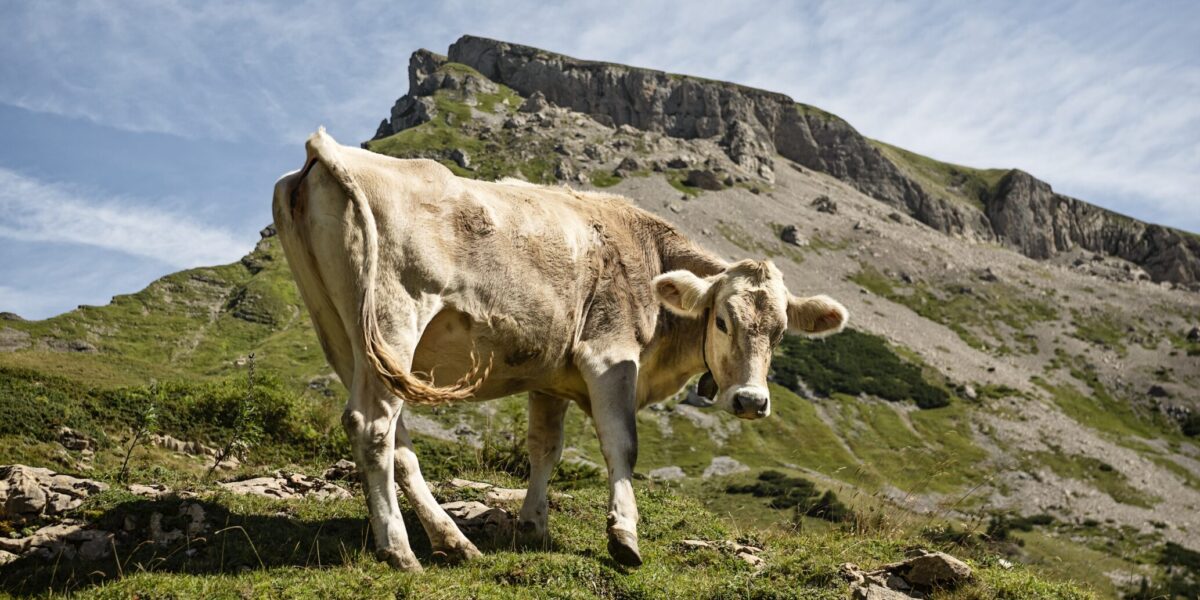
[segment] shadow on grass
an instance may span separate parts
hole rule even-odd
[[[0,592],[23,597],[50,594],[67,594],[140,572],[157,572],[199,575],[236,574],[249,570],[285,567],[326,568],[376,560],[367,519],[357,515],[296,515],[292,507],[283,502],[251,500],[253,510],[248,514],[219,503],[205,500],[172,498],[157,500],[137,499],[87,513],[88,527],[113,533],[112,539],[94,560],[84,560],[70,534],[46,556],[24,556],[0,568]],[[413,550],[424,565],[433,562],[429,540],[412,511],[405,511],[405,522]],[[470,537],[482,551],[511,548],[511,541]],[[263,507],[279,509],[272,514],[264,514]]]

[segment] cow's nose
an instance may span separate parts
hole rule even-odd
[[[741,391],[735,394],[733,401],[734,408],[737,415],[747,418],[754,418],[766,416],[769,405],[769,395],[758,393],[751,391]]]

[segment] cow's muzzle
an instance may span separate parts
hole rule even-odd
[[[755,387],[746,387],[734,392],[732,402],[732,412],[741,419],[757,419],[770,415],[770,399],[768,391]]]

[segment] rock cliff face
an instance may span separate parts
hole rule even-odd
[[[942,232],[979,240],[998,241],[1034,258],[1047,258],[1076,246],[1129,260],[1143,267],[1156,280],[1187,284],[1200,284],[1200,238],[1168,228],[1145,224],[1053,192],[1048,184],[1015,169],[980,199],[982,210],[968,202],[956,202],[931,193],[907,175],[847,122],[824,111],[800,104],[785,95],[728,83],[608,63],[581,60],[526,46],[465,35],[451,46],[447,58],[424,50],[414,53],[409,67],[410,91],[393,106],[391,118],[381,124],[375,138],[382,138],[429,120],[435,106],[430,96],[436,89],[506,85],[525,97],[537,96],[552,104],[582,113],[610,127],[628,126],[677,138],[714,140],[737,167],[772,182],[779,157],[832,176]],[[470,66],[487,79],[437,70],[447,61]]]
[[[1189,284],[1200,282],[1200,237],[1176,230],[1135,220],[1103,209],[1077,199],[1054,193],[1050,185],[1022,171],[1012,169],[1000,182],[994,195],[986,202],[985,211],[995,233],[1004,243],[1030,257],[1042,259],[1079,247],[1094,252],[1116,256],[1142,266],[1155,280]]]

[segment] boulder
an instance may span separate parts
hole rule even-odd
[[[700,170],[694,169],[688,171],[685,179],[683,183],[689,186],[711,191],[717,191],[725,188],[721,180],[714,172],[707,170]]]
[[[801,233],[796,225],[787,225],[781,230],[780,239],[784,242],[799,247],[807,247],[811,242]]]
[[[1186,337],[1187,341],[1195,343],[1200,343],[1200,325],[1192,328],[1187,332]]]
[[[952,588],[968,580],[972,574],[970,567],[957,558],[942,552],[933,552],[924,554],[899,563],[888,571],[899,575],[912,586],[923,588]]]
[[[59,429],[57,433],[59,443],[68,450],[75,451],[82,451],[92,449],[95,443],[87,436],[73,429],[64,426]]]
[[[464,169],[471,169],[471,163],[469,155],[463,150],[459,148],[455,148],[449,153],[449,158],[460,167]]]
[[[17,465],[0,466],[0,515],[12,518],[26,518],[61,514],[77,507],[89,496],[108,488],[107,484],[97,481],[60,474],[49,469]]]
[[[468,501],[441,503],[442,507],[465,535],[478,539],[505,539],[511,537],[513,529],[513,520],[510,514],[503,509],[490,507],[480,502]]]
[[[703,471],[702,476],[705,480],[712,477],[721,477],[749,471],[749,467],[730,457],[726,456],[717,456],[712,459],[709,466]]]
[[[545,111],[549,106],[545,96],[541,91],[535,91],[521,104],[518,110],[524,113],[540,113]]]
[[[490,504],[499,503],[513,503],[522,502],[526,495],[526,490],[522,489],[503,488],[493,487],[486,492],[484,501]]]
[[[322,475],[323,478],[330,481],[358,481],[359,477],[356,465],[352,460],[340,459],[324,471]]]
[[[652,480],[659,481],[678,481],[686,478],[686,474],[681,467],[672,465],[658,468],[652,470],[648,473],[648,477]]]
[[[281,499],[289,499],[301,497],[310,497],[322,500],[329,499],[347,499],[353,496],[348,491],[334,484],[319,478],[309,477],[302,474],[277,472],[275,476],[254,478],[245,480],[218,483],[219,486],[235,494],[252,495]]]
[[[811,206],[819,212],[830,214],[838,214],[838,207],[836,203],[827,196],[822,195],[817,197],[812,201]]]

